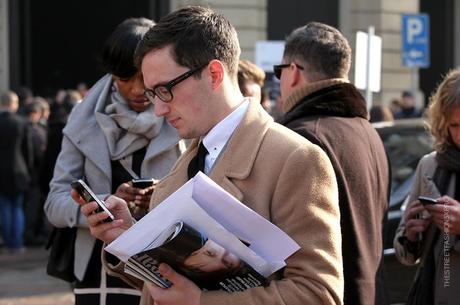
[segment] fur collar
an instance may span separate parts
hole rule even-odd
[[[318,84],[314,83],[299,89],[289,96],[287,100],[289,107],[285,107],[287,110],[282,121],[286,123],[300,117],[319,115],[346,117],[361,117],[367,120],[369,117],[364,98],[352,84],[338,81],[329,80],[332,82],[321,82],[324,86],[318,86]],[[308,92],[302,98],[300,93]],[[294,103],[294,96],[298,97]],[[311,90],[315,88],[317,90]]]
[[[283,113],[289,112],[300,100],[314,92],[333,85],[343,83],[348,83],[349,81],[344,78],[336,78],[332,79],[329,79],[313,82],[303,86],[293,91],[286,99],[283,105]]]

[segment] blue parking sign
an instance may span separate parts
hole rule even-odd
[[[407,67],[429,67],[430,63],[429,33],[429,16],[426,14],[402,14],[402,55],[403,65]]]

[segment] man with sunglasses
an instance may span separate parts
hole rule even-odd
[[[279,78],[285,116],[281,118],[280,123],[295,131],[323,149],[331,159],[336,175],[339,188],[339,202],[341,214],[342,246],[345,286],[344,303],[352,305],[385,304],[380,266],[383,258],[382,234],[389,197],[389,168],[383,145],[377,133],[368,121],[368,114],[365,100],[353,85],[349,83],[347,75],[351,64],[351,50],[346,39],[337,29],[321,23],[313,22],[295,30],[287,37],[282,64],[274,67],[275,76]]]
[[[194,140],[176,164],[169,175],[158,184],[152,197],[151,208],[155,207],[192,177],[199,168],[213,180],[246,205],[271,221],[294,239],[302,247],[288,259],[286,267],[272,276],[269,286],[248,289],[243,292],[231,293],[220,291],[202,291],[192,282],[163,263],[160,267],[161,274],[174,284],[170,289],[163,289],[150,284],[144,285],[141,304],[209,305],[230,304],[238,305],[305,304],[342,304],[343,283],[340,247],[340,225],[337,197],[337,188],[332,167],[325,153],[319,148],[290,130],[274,122],[258,103],[244,98],[238,88],[237,74],[240,49],[235,29],[224,17],[207,8],[193,6],[183,8],[166,16],[146,34],[136,49],[136,60],[141,69],[146,89],[144,94],[155,106],[156,115],[165,117],[177,130],[181,137]],[[109,243],[133,224],[123,201],[111,196],[106,201],[116,219],[109,224],[100,221],[108,216],[103,213],[92,214],[95,208],[94,204],[82,204],[81,211],[86,215],[93,235]],[[129,278],[118,266],[111,269],[128,282]]]

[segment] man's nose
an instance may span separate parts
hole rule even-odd
[[[166,115],[169,112],[170,108],[168,104],[162,101],[157,97],[155,97],[154,111],[155,115],[159,117],[162,116]]]

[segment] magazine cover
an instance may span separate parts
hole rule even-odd
[[[223,290],[229,292],[239,291],[258,286],[264,286],[268,283],[267,279],[242,260],[215,242],[182,221],[178,221],[164,231],[143,251],[129,258],[125,268],[126,272],[145,281],[149,281],[165,288],[170,287],[171,283],[162,277],[158,271],[158,267],[161,262],[166,263],[178,272],[193,281],[203,290]]]

